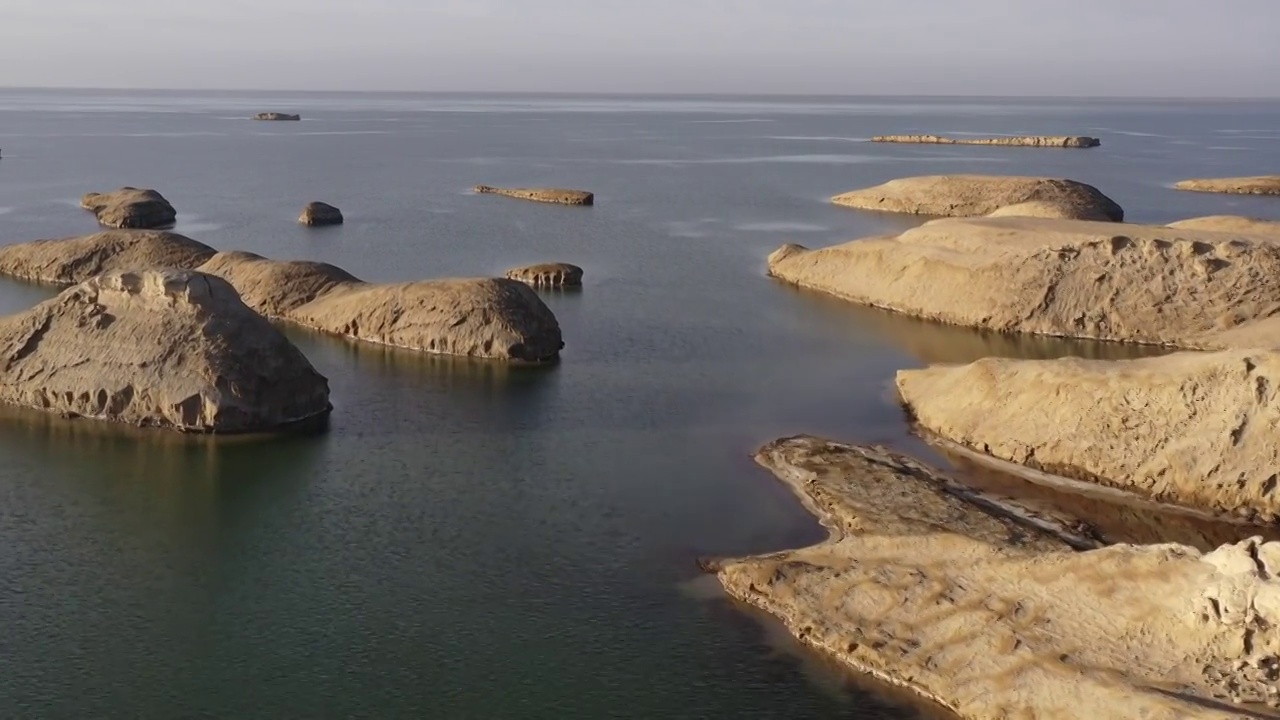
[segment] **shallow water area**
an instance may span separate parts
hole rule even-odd
[[[790,493],[750,459],[761,443],[808,432],[849,442],[881,442],[923,455],[891,391],[897,369],[983,357],[1132,356],[1151,349],[987,335],[915,321],[790,288],[763,277],[766,255],[785,241],[815,247],[916,226],[922,219],[851,211],[826,202],[837,193],[907,175],[952,172],[1044,174],[1092,182],[1121,203],[1133,221],[1163,222],[1223,212],[1280,218],[1276,200],[1175,193],[1167,185],[1186,177],[1248,174],[1280,162],[1275,142],[1218,130],[1275,126],[1278,103],[791,98],[631,98],[367,94],[195,93],[0,90],[0,206],[0,243],[96,232],[94,216],[63,200],[124,185],[156,188],[179,210],[177,230],[219,249],[331,262],[370,282],[501,274],[513,266],[561,260],[586,269],[582,291],[541,294],[563,325],[566,348],[558,365],[528,368],[420,355],[289,328],[286,332],[330,381],[334,410],[326,433],[259,442],[172,443],[71,430],[63,423],[0,422],[0,619],[0,693],[16,717],[602,717],[903,718],[913,712],[861,685],[823,680],[735,608],[685,591],[702,555],[744,555],[814,542],[821,531]],[[978,147],[954,151],[845,142],[886,132],[1098,134],[1104,145],[1086,152]],[[598,194],[594,208],[567,208],[471,194],[476,185],[578,187]],[[339,206],[347,224],[319,230],[297,226],[297,212],[310,200]],[[0,281],[0,313],[23,310],[56,290]],[[254,123],[249,115],[275,109],[303,114],[302,123]],[[1226,139],[1251,153],[1212,151]]]

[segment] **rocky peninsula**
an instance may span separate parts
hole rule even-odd
[[[582,287],[583,268],[567,263],[544,263],[511,269],[504,274],[507,278],[525,283],[534,287],[551,288]]]
[[[555,315],[525,283],[499,278],[450,279],[388,284],[367,283],[332,265],[301,261],[275,261],[247,252],[209,253],[212,249],[173,233],[136,234],[126,231],[57,240],[42,240],[0,248],[0,273],[38,282],[67,283],[92,270],[117,269],[154,259],[168,267],[195,270],[227,280],[247,305],[264,316],[355,339],[419,351],[523,362],[545,362],[555,360],[564,344]]]
[[[1008,503],[978,496],[933,470],[882,448],[847,446],[804,436],[776,441],[762,449],[756,458],[794,491],[831,532],[828,540],[814,547],[710,564],[729,594],[778,616],[798,638],[855,668],[911,690],[969,720],[1004,720],[1011,717],[1060,718],[1142,717],[1157,720],[1223,720],[1250,715],[1246,703],[1280,705],[1280,544],[1249,540],[1207,553],[1182,545],[1120,545],[1076,552],[1080,545],[1062,523],[1035,517]]]
[[[150,229],[170,227],[176,222],[176,209],[156,190],[125,187],[115,191],[104,193],[88,193],[81,198],[81,207],[94,213],[99,223],[106,226],[116,228]]]
[[[133,425],[205,433],[243,433],[267,431],[325,415],[330,411],[327,381],[277,329],[243,304],[232,287],[220,279],[196,272],[171,270],[108,272],[78,284],[24,313],[0,319],[0,344],[5,362],[0,369],[0,402],[75,417],[85,417]]]
[[[975,145],[1021,147],[1071,148],[1091,148],[1100,146],[1101,142],[1098,138],[1083,136],[1011,136],[972,138],[951,138],[929,134],[917,134],[913,135],[885,135],[872,137],[872,142],[889,143],[958,145]]]
[[[474,186],[474,192],[480,194],[492,194],[537,202],[566,205],[589,206],[594,205],[594,194],[586,191],[555,188],[500,188],[484,185]]]
[[[1257,195],[1280,195],[1280,174],[1271,176],[1264,176],[1229,178],[1191,179],[1178,182],[1174,187],[1179,190],[1212,193]]]
[[[259,121],[301,121],[301,115],[286,113],[279,112],[264,112],[256,115],[251,119]]]
[[[851,191],[831,198],[834,204],[851,208],[910,214],[961,217],[983,216],[1004,207],[1033,202],[1061,206],[1057,216],[1077,219],[1123,221],[1123,209],[1093,186],[1071,180],[1039,177],[971,175],[945,175],[901,178],[874,187]]]
[[[987,330],[1206,349],[1246,347],[1268,334],[1280,339],[1270,319],[1280,311],[1280,245],[1270,236],[1153,226],[1020,217],[938,219],[893,237],[875,237],[812,251],[797,245],[784,245],[768,258],[768,274],[784,281],[860,303],[940,322]]]
[[[326,226],[344,224],[344,216],[337,207],[321,202],[311,202],[306,205],[300,215],[298,221],[301,224],[309,226]]]

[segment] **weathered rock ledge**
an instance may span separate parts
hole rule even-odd
[[[1280,544],[1250,540],[1205,554],[1180,545],[1116,546],[1076,553],[1052,532],[1003,515],[984,512],[974,500],[956,495],[954,481],[882,448],[853,447],[801,436],[777,441],[762,449],[756,459],[789,485],[831,532],[830,540],[814,547],[715,564],[718,576],[729,594],[778,616],[798,638],[855,668],[910,689],[969,720],[1004,720],[1012,716],[1042,718],[1142,717],[1154,720],[1240,718],[1249,704],[1280,702]]]
[[[1124,219],[1123,209],[1093,186],[1065,179],[1017,176],[947,175],[900,178],[881,185],[845,193],[831,198],[834,204],[859,209],[911,214],[962,217],[984,216],[1006,206],[1035,202],[1060,206],[1060,216],[1081,219],[1105,219],[1118,222]]]
[[[141,268],[166,268],[193,269],[210,258],[217,252],[207,245],[176,233],[154,230],[110,230],[90,235],[37,241],[0,247],[0,274],[34,282],[66,285],[82,282],[99,274]]]
[[[234,287],[245,304],[264,316],[364,341],[426,352],[535,363],[555,360],[564,344],[556,317],[531,288],[521,282],[497,278],[450,279],[388,284],[368,284],[339,268],[324,263],[272,260],[245,252],[214,253],[212,249],[173,233],[108,232],[85,237],[37,241],[0,248],[0,273],[38,282],[61,283],[78,281],[88,274],[131,267],[164,267],[197,270],[223,279]]]
[[[1169,228],[1196,230],[1205,230],[1269,236],[1280,238],[1280,221],[1266,220],[1241,216],[1223,215],[1192,218],[1167,224]]]
[[[972,138],[952,138],[928,134],[921,135],[886,135],[873,137],[872,142],[916,144],[969,145],[1065,148],[1090,148],[1100,146],[1101,142],[1098,138],[1083,136],[1011,136]]]
[[[525,283],[534,287],[545,288],[551,288],[582,287],[583,268],[567,263],[545,263],[511,269],[504,274],[507,278]]]
[[[1268,195],[1280,195],[1280,175],[1275,176],[1264,176],[1229,178],[1193,179],[1181,181],[1175,184],[1175,188],[1179,190],[1201,192],[1233,194]]]
[[[474,192],[481,194],[492,194],[538,202],[556,204],[568,205],[589,206],[594,204],[594,194],[586,191],[555,188],[500,188],[484,185],[479,185],[474,187]]]
[[[196,272],[167,270],[110,272],[87,280],[24,313],[0,319],[0,402],[64,415],[199,433],[243,433],[268,431],[326,415],[330,409],[327,381],[277,329],[242,303],[232,287],[220,279]]]
[[[797,245],[785,245],[769,257],[768,272],[772,277],[856,302],[955,325],[991,330],[1203,349],[1253,346],[1280,341],[1280,283],[1280,243],[1270,236],[1151,226],[1019,217],[939,219],[893,237],[870,238],[812,251]]]
[[[256,115],[251,119],[262,121],[301,121],[301,115],[278,112],[264,112]]]
[[[81,207],[94,213],[99,223],[108,227],[121,228],[151,229],[170,227],[176,222],[176,209],[156,190],[125,187],[115,191],[104,193],[88,193],[81,198]]]
[[[939,366],[898,372],[897,386],[904,403],[922,427],[944,439],[1001,459],[1060,475],[1134,491],[1158,500],[1268,522],[1280,521],[1280,436],[1274,430],[1280,422],[1280,352],[1273,350],[1232,350],[1206,353],[1184,353],[1133,360],[1018,360],[987,358],[968,365]]]

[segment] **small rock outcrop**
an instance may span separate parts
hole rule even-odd
[[[1101,217],[1118,222],[1124,219],[1123,209],[1093,186],[1066,179],[1012,176],[949,175],[902,178],[874,187],[848,192],[831,198],[834,204],[859,209],[911,214],[960,217],[971,217],[987,215],[1003,207],[1031,202],[1061,206],[1064,217]]]
[[[229,283],[200,273],[172,270],[110,272],[80,283],[26,312],[0,320],[0,402],[51,412],[185,432],[240,433],[267,431],[325,415],[330,411],[327,380],[315,371],[303,354],[266,320],[245,306]]]
[[[251,119],[262,121],[301,121],[301,115],[278,112],[264,112],[256,115]]]
[[[115,228],[152,229],[170,227],[176,222],[176,209],[156,190],[124,187],[116,191],[104,193],[88,193],[81,198],[81,207],[94,212],[100,224]]]
[[[560,328],[554,315],[526,284],[506,279],[479,278],[439,280],[392,284],[356,284],[340,286],[291,312],[287,318],[301,325],[374,343],[433,353],[490,358],[539,364],[556,359],[563,345]]]
[[[582,287],[583,268],[567,263],[546,263],[511,269],[506,272],[506,278],[519,281],[535,287],[550,288]]]
[[[812,251],[796,245],[785,245],[769,257],[769,274],[782,280],[864,304],[941,322],[989,330],[1206,349],[1244,346],[1259,340],[1233,336],[1280,313],[1280,244],[1267,237],[1152,226],[1016,217],[935,220],[894,237],[870,238]]]
[[[731,596],[776,615],[798,639],[859,670],[913,691],[968,720],[1006,720],[1010,718],[1145,718],[1164,720],[1222,720],[1254,716],[1258,705],[1280,705],[1280,545],[1253,538],[1205,553],[1184,544],[1120,545],[1076,552],[1063,538],[1062,523],[1033,522],[1020,508],[988,497],[975,497],[949,477],[883,448],[850,446],[804,437],[777,440],[761,450],[756,458],[803,499],[830,531],[830,539],[814,547],[710,564]]]
[[[340,210],[334,206],[321,202],[311,202],[306,205],[299,217],[298,223],[309,226],[325,226],[341,224],[345,221]]]
[[[1280,174],[1271,176],[1264,176],[1229,178],[1191,179],[1176,183],[1175,188],[1179,190],[1214,193],[1257,195],[1280,195]]]
[[[138,268],[160,268],[193,269],[215,255],[214,249],[190,238],[170,232],[153,230],[109,230],[86,236],[45,240],[0,247],[0,274],[30,281],[65,285],[82,282],[99,274]]]
[[[500,188],[484,185],[479,185],[474,188],[474,192],[481,194],[492,194],[538,202],[565,205],[589,206],[594,204],[594,194],[586,191],[554,188]]]
[[[900,371],[897,377],[899,393],[919,424],[939,437],[997,458],[1056,474],[1136,491],[1158,500],[1272,521],[1280,520],[1280,436],[1274,431],[1280,416],[1280,352],[1269,350],[1235,350],[1205,353],[1185,353],[1133,360],[1016,360],[988,358],[972,364]]]
[[[293,311],[339,286],[362,283],[357,278],[346,271],[330,264],[310,261],[280,261],[243,251],[218,252],[199,267],[200,271],[222,278],[236,288],[242,299],[249,307],[269,318],[278,319],[289,319]]]
[[[1240,216],[1222,215],[1193,218],[1168,224],[1169,228],[1196,230],[1204,230],[1280,237],[1280,221],[1265,220]]]
[[[1101,145],[1101,141],[1097,138],[1085,136],[1013,136],[974,138],[952,138],[928,134],[921,135],[888,135],[872,137],[872,142],[916,144],[968,145],[1023,147],[1071,148],[1093,148]]]

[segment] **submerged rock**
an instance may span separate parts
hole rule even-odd
[[[82,282],[101,273],[139,268],[160,268],[193,269],[210,258],[216,253],[213,248],[184,236],[170,232],[153,230],[110,230],[90,235],[59,239],[42,240],[0,247],[0,274],[31,281],[59,284],[70,284]]]
[[[172,270],[110,272],[90,279],[25,312],[0,320],[0,402],[57,413],[190,432],[244,433],[270,430],[324,415],[330,410],[327,380],[317,373],[300,351],[266,320],[245,306],[229,283],[200,273]]]
[[[334,206],[321,202],[311,202],[305,206],[297,221],[301,224],[311,226],[323,226],[341,224],[345,221],[340,210]]]
[[[1179,190],[1202,192],[1233,194],[1270,195],[1280,195],[1280,176],[1256,176],[1252,177],[1193,179],[1186,180],[1176,183],[1175,188]]]
[[[594,196],[591,192],[576,190],[553,188],[499,188],[483,185],[479,185],[474,188],[474,192],[482,194],[493,194],[538,202],[567,205],[589,206],[594,204]]]
[[[832,534],[829,540],[815,547],[717,563],[718,578],[732,596],[775,614],[801,640],[860,670],[911,690],[967,719],[1140,717],[1165,720],[1239,718],[1246,702],[1277,704],[1276,676],[1280,661],[1280,544],[1250,540],[1205,554],[1183,545],[1122,545],[1078,552],[1039,522],[988,513],[1018,509],[955,492],[956,483],[926,467],[881,448],[855,447],[801,437],[776,441],[762,449],[756,458],[802,497]]]
[[[1280,244],[1266,237],[1138,225],[1015,217],[936,220],[893,237],[870,238],[813,251],[786,244],[768,258],[770,276],[860,303],[946,323],[998,331],[1200,348],[1220,348],[1257,342],[1229,336],[1280,312]]]
[[[88,193],[81,198],[81,207],[94,212],[100,224],[116,228],[131,228],[150,229],[170,227],[176,222],[176,212],[173,206],[155,190],[124,187],[116,191],[104,193]]]
[[[1022,147],[1089,148],[1101,146],[1099,138],[1084,136],[1016,136],[977,138],[961,138],[957,139],[925,134],[927,135],[889,135],[872,137],[872,142],[891,143],[961,145],[1012,146]]]
[[[263,121],[301,121],[301,115],[278,112],[264,112],[258,114],[253,117],[254,120]]]
[[[1068,217],[1100,217],[1119,222],[1124,217],[1122,208],[1095,187],[1071,180],[1035,177],[967,175],[904,177],[875,187],[848,192],[831,198],[833,203],[851,208],[913,214],[966,217],[986,215],[1002,207],[1031,202],[1045,203],[1062,206],[1061,215]]]
[[[1130,490],[1164,501],[1271,521],[1280,520],[1280,438],[1275,429],[1280,419],[1280,352],[1269,350],[1234,350],[1208,353],[1184,353],[1134,360],[1016,360],[988,358],[972,364],[901,371],[896,378],[900,395],[920,425],[941,438],[995,457],[1057,474]]]
[[[568,287],[578,287],[582,286],[583,268],[567,263],[546,263],[511,269],[506,272],[506,277],[510,279],[520,281],[535,287],[557,288]]]

